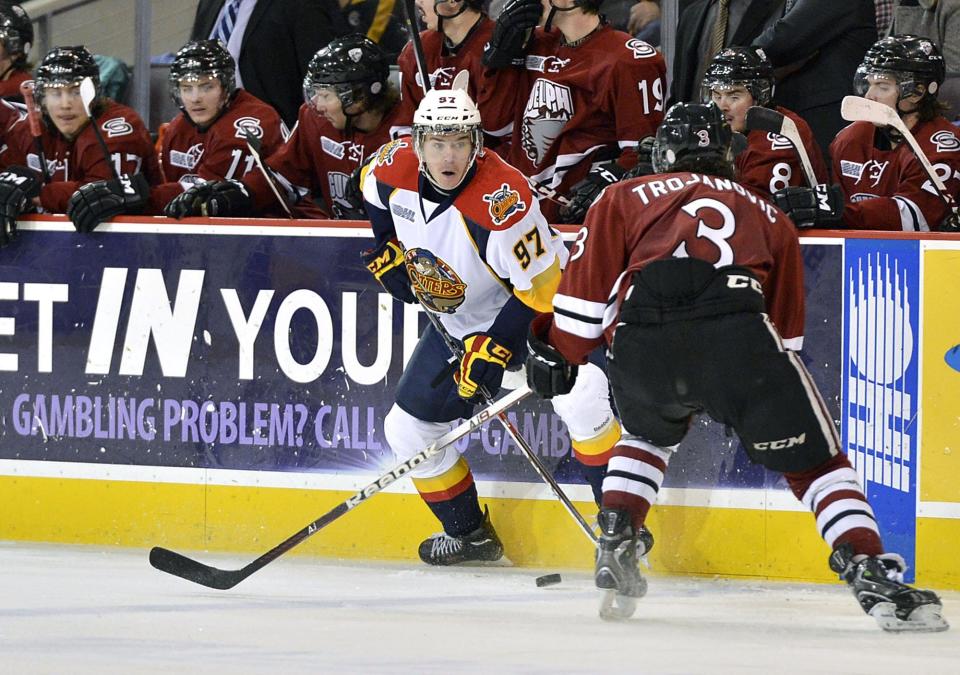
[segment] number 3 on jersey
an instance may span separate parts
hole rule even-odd
[[[699,219],[696,235],[697,238],[707,239],[716,246],[719,252],[719,259],[712,264],[717,268],[734,263],[734,252],[728,241],[734,234],[736,227],[736,221],[733,213],[728,206],[717,200],[710,198],[702,198],[680,207],[682,211],[693,218]],[[713,228],[706,224],[700,216],[701,211],[712,211],[720,214],[722,221],[719,228]],[[681,242],[673,253],[673,257],[689,257],[687,250],[687,242]]]

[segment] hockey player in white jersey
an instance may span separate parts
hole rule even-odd
[[[416,109],[412,138],[402,138],[384,146],[363,173],[362,192],[377,244],[363,255],[369,270],[392,296],[409,304],[418,301],[438,315],[446,331],[463,345],[464,354],[454,374],[444,373],[451,353],[436,328],[427,326],[398,384],[395,403],[385,418],[384,433],[398,460],[410,457],[443,435],[458,419],[471,416],[474,405],[482,400],[481,386],[496,394],[506,369],[520,368],[525,356],[525,332],[535,313],[549,310],[568,254],[560,237],[549,227],[523,175],[493,153],[484,153],[479,111],[464,89],[431,90]],[[453,446],[410,472],[419,493],[443,526],[443,532],[425,540],[418,549],[424,563],[437,565],[500,559],[504,551],[486,510],[481,511],[469,464]],[[554,408],[568,426],[576,457],[584,464],[586,477],[596,491],[600,488],[609,451],[620,437],[620,425],[611,410],[606,377],[600,367],[586,366],[571,394],[553,399]]]

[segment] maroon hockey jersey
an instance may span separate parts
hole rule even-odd
[[[308,211],[299,215],[303,217],[320,217],[316,210],[310,211],[312,204],[310,196],[319,191],[328,209],[337,200],[347,205],[342,199],[349,175],[385,143],[393,139],[399,130],[396,121],[399,106],[395,106],[383,119],[378,127],[369,133],[336,129],[329,121],[317,114],[309,104],[303,104],[299,110],[298,121],[289,139],[267,161],[268,166],[276,173],[284,188],[306,203]],[[262,174],[254,171],[243,180],[252,193],[257,211],[274,207],[276,199]]]
[[[468,93],[479,109],[485,134],[502,153],[504,142],[508,142],[513,120],[513,108],[511,104],[524,74],[518,69],[505,69],[499,72],[486,74],[482,59],[484,46],[489,42],[495,22],[484,16],[452,54],[445,48],[443,35],[437,31],[429,30],[420,32],[431,88],[449,90],[458,71],[465,70],[470,74]],[[409,134],[415,110],[424,97],[422,85],[411,43],[408,43],[398,58],[401,88],[401,108],[397,117],[398,124],[405,127],[404,133]]]
[[[853,229],[923,231],[936,228],[948,213],[946,206],[906,142],[900,143],[895,149],[885,150],[876,148],[879,130],[870,122],[854,122],[840,131],[830,145],[834,178],[842,187],[847,204],[843,213],[843,223]],[[955,127],[941,116],[918,125],[911,131],[954,200],[960,198],[960,141]]]
[[[83,184],[113,178],[113,172],[99,144],[93,126],[89,124],[70,142],[49,122],[45,122],[41,139],[51,181],[40,189],[40,203],[44,211],[52,213],[64,213],[71,195]],[[119,174],[144,172],[151,184],[156,184],[159,178],[155,162],[153,145],[149,134],[139,115],[131,108],[104,98],[104,106],[96,121],[109,151],[113,167]],[[40,173],[41,167],[30,131],[28,122],[26,117],[14,124],[7,135],[7,147],[3,159],[4,165],[26,165]]]
[[[749,268],[762,283],[768,313],[788,347],[796,350],[802,346],[804,314],[803,264],[794,223],[773,205],[732,180],[692,173],[675,173],[637,178],[610,186],[591,208],[574,244],[554,302],[554,319],[548,339],[571,362],[584,363],[589,353],[605,339],[610,345],[618,323],[619,309],[634,273],[653,261],[673,257],[697,257],[718,267],[734,264]]]
[[[663,116],[665,89],[665,61],[651,45],[604,25],[577,47],[564,46],[560,30],[537,30],[525,62],[525,83],[515,109],[511,145],[507,160],[535,182],[543,184],[564,194],[589,171],[592,160],[617,158],[625,150],[634,149],[643,137],[653,135]],[[558,205],[546,200],[541,204],[548,220],[555,220]],[[624,161],[625,168],[630,168],[634,162]]]
[[[152,213],[159,213],[168,202],[187,188],[200,182],[219,180],[242,179],[246,174],[255,169],[254,160],[247,147],[246,136],[248,132],[261,142],[261,156],[268,157],[285,141],[282,121],[276,110],[243,89],[237,91],[226,111],[205,130],[198,129],[184,113],[180,113],[168,126],[164,135],[158,159],[163,182],[151,191],[150,209]]]
[[[736,157],[737,181],[765,195],[770,195],[789,186],[807,186],[807,181],[799,157],[791,142],[784,137],[773,133],[757,130],[747,133],[748,147]],[[818,184],[827,182],[829,175],[820,149],[807,123],[794,112],[778,106],[776,111],[794,121],[808,155]]]

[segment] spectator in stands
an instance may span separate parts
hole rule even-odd
[[[911,34],[929,38],[938,48],[943,56],[946,70],[945,80],[939,94],[939,100],[950,105],[949,118],[960,119],[960,0],[899,0],[894,10],[891,34]]]
[[[149,133],[137,113],[132,109],[102,96],[99,90],[99,72],[93,57],[85,47],[56,47],[43,58],[35,73],[35,97],[43,119],[40,139],[34,140],[27,119],[18,121],[7,135],[7,146],[0,158],[8,167],[0,177],[0,218],[7,222],[36,207],[46,212],[65,213],[75,193],[89,183],[100,181],[86,196],[106,199],[124,207],[121,212],[131,212],[146,205],[150,183],[156,182],[154,150]],[[88,116],[81,95],[81,84],[87,78],[94,84],[94,95]],[[106,147],[102,147],[95,124]]]
[[[895,0],[874,0],[876,25],[878,36],[882,37],[887,35],[892,23],[894,10]]]
[[[960,222],[945,202],[955,203],[960,195],[960,141],[956,128],[941,115],[943,107],[936,96],[944,77],[943,57],[928,38],[898,34],[880,40],[869,50],[856,74],[856,91],[867,99],[884,104],[896,110],[946,186],[947,194],[943,196],[932,182],[898,131],[863,121],[852,123],[841,131],[831,145],[834,176],[839,181],[843,199],[836,199],[837,187],[828,192],[815,192],[803,187],[787,188],[776,195],[777,203],[801,226],[842,226],[857,229],[906,231],[959,230]]]
[[[733,45],[748,45],[768,27],[777,21],[783,13],[784,0],[696,0],[686,2],[680,1],[681,11],[677,27],[670,96],[670,103],[699,101],[701,83],[707,66],[715,54],[725,47]]]
[[[431,88],[449,89],[456,74],[463,69],[469,73],[468,95],[475,101],[481,113],[486,147],[494,148],[504,155],[513,121],[513,112],[507,101],[512,100],[512,93],[521,83],[519,70],[512,70],[500,75],[496,81],[484,77],[485,66],[482,61],[484,47],[490,40],[495,23],[483,13],[481,0],[415,0],[417,10],[427,29],[420,33]],[[422,81],[411,43],[405,47],[398,60],[400,75],[401,109],[397,120],[404,126],[404,133],[410,133],[414,112],[424,96]]]
[[[283,144],[287,131],[277,112],[271,107],[244,90],[236,87],[234,60],[221,42],[214,40],[200,40],[188,43],[177,53],[169,74],[170,95],[182,112],[164,129],[158,160],[162,183],[151,190],[150,213],[160,213],[169,201],[193,185],[210,181],[240,179],[251,171],[256,171],[253,158],[247,146],[248,137],[264,156],[268,156]]]
[[[382,48],[389,63],[394,64],[399,54],[409,40],[409,33],[396,10],[396,0],[339,0],[347,24],[352,32],[362,34]]]
[[[34,35],[32,23],[26,12],[18,5],[11,5],[7,7],[0,6],[0,97],[19,102],[24,101],[19,86],[32,77],[27,60],[32,46]]]
[[[525,77],[523,86],[516,91],[511,146],[506,160],[536,183],[538,191],[551,190],[582,203],[582,195],[594,195],[637,163],[637,147],[640,139],[653,134],[662,119],[666,69],[663,57],[652,46],[606,25],[598,14],[599,0],[551,0],[542,6],[549,9],[543,26],[530,33],[530,18],[536,23],[539,0],[510,0],[501,12],[483,60],[491,68],[516,68]],[[543,200],[540,207],[549,222],[576,222],[584,215],[581,209],[563,214],[556,200]]]
[[[635,37],[645,41],[655,47],[660,47],[661,41],[660,33],[661,17],[660,0],[639,0],[630,8],[626,31]]]
[[[344,219],[366,219],[359,190],[359,170],[383,144],[391,140],[397,129],[398,92],[389,80],[389,67],[384,53],[377,45],[361,35],[350,35],[333,41],[311,59],[303,86],[305,103],[301,106],[298,123],[288,141],[267,160],[283,198],[299,217],[325,217],[314,208],[313,195],[319,192],[329,213]],[[240,181],[220,181],[194,186],[173,200],[165,211],[167,215],[179,218],[193,215],[238,216],[258,214],[276,206],[277,197],[261,172],[250,172]]]
[[[285,123],[291,127],[296,121],[301,101],[301,88],[307,64],[314,53],[334,38],[351,32],[337,0],[199,0],[190,40],[210,38],[219,39],[225,44],[238,65],[237,84],[277,109]]]
[[[876,9],[872,0],[787,0],[784,16],[765,30],[752,44],[763,48],[777,72],[777,89],[774,99],[775,103],[793,111],[806,120],[822,150],[826,153],[831,140],[846,123],[840,116],[840,104],[844,96],[852,93],[853,76],[865,53],[876,40]]]
[[[814,184],[828,182],[828,172],[821,152],[808,125],[795,113],[783,107],[773,106],[771,102],[774,91],[774,73],[772,65],[760,48],[732,47],[723,50],[715,56],[707,69],[703,84],[703,98],[705,102],[712,101],[718,106],[733,131],[746,134],[748,145],[736,158],[737,181],[765,195],[772,195],[784,187],[809,185],[797,153],[790,141],[781,136],[761,130],[747,131],[746,126],[747,111],[753,106],[770,107],[792,120],[796,125],[811,163],[815,176]]]

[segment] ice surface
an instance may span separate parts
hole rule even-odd
[[[537,589],[534,578],[549,571],[503,567],[428,569],[417,563],[391,565],[294,558],[278,560],[229,591],[214,591],[159,572],[149,566],[146,551],[0,543],[0,661],[3,673],[157,673],[193,675],[203,673],[520,673],[524,674],[591,673],[618,675],[625,673],[818,673],[924,675],[960,673],[960,592],[944,592],[945,612],[956,628],[940,634],[885,635],[844,587],[651,576],[649,593],[630,622],[610,624],[596,616],[600,595],[585,572],[564,571],[562,584]],[[256,557],[196,555],[202,560],[224,568],[239,567]]]

